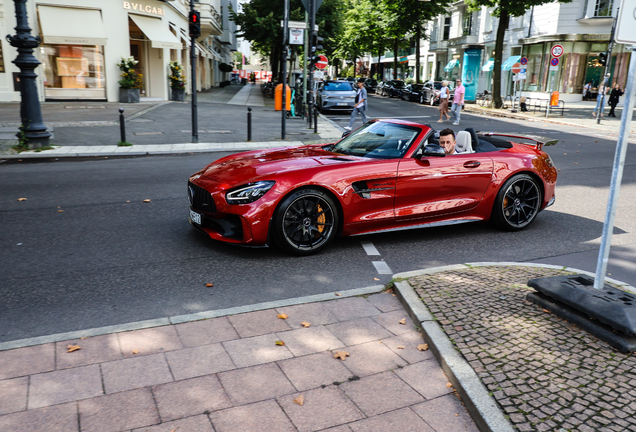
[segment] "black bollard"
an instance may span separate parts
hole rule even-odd
[[[311,102],[309,102],[308,105],[308,128],[310,129],[312,128],[313,118],[313,106]]]
[[[121,136],[120,139],[122,143],[126,143],[126,138],[125,125],[124,114],[123,116],[124,109],[120,107],[119,111],[120,115],[119,114],[120,128],[120,132]]]
[[[318,134],[318,110],[314,110],[314,133]]]
[[[252,108],[248,106],[247,111],[248,109],[247,120],[247,141],[250,142],[252,141],[252,113],[251,115]]]

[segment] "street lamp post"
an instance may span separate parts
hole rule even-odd
[[[7,41],[18,50],[18,55],[13,63],[20,68],[19,77],[20,81],[21,103],[20,113],[21,117],[21,124],[20,129],[24,136],[27,141],[29,148],[39,148],[48,145],[51,134],[43,123],[36,82],[37,74],[33,71],[40,63],[33,54],[33,49],[38,47],[41,42],[39,36],[34,37],[31,33],[31,29],[28,25],[26,6],[27,0],[14,0],[17,24],[15,36],[7,35]]]

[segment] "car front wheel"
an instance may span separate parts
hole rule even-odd
[[[539,212],[542,196],[540,188],[535,179],[526,174],[518,174],[507,180],[498,192],[491,217],[493,222],[501,229],[512,231],[520,230],[526,227],[532,223]]]
[[[292,254],[302,256],[314,254],[322,250],[335,238],[338,224],[338,213],[336,204],[330,196],[317,189],[302,189],[292,193],[281,202],[274,215],[273,236],[279,247]]]
[[[424,95],[420,95],[420,104],[425,104],[425,100]]]

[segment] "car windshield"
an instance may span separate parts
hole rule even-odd
[[[414,91],[420,91],[422,89],[423,85],[419,84],[415,84],[411,86],[411,89]]]
[[[366,83],[372,86],[375,86],[379,83],[375,80],[371,80]]]
[[[406,84],[402,81],[393,81],[393,85],[397,88],[403,88],[405,85]]]
[[[324,87],[325,92],[326,91],[352,91],[353,89],[351,83],[347,82],[327,82]]]
[[[373,122],[364,126],[340,141],[333,147],[331,151],[342,154],[363,157],[386,159],[402,157],[417,137],[421,129],[416,127],[397,124],[380,122]]]

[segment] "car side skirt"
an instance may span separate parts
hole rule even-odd
[[[482,221],[482,218],[474,217],[476,218],[470,218],[447,220],[434,222],[422,223],[418,224],[399,227],[380,229],[373,230],[352,234],[351,236],[367,235],[373,233],[394,232],[414,229],[427,228],[455,225],[466,223]]]

